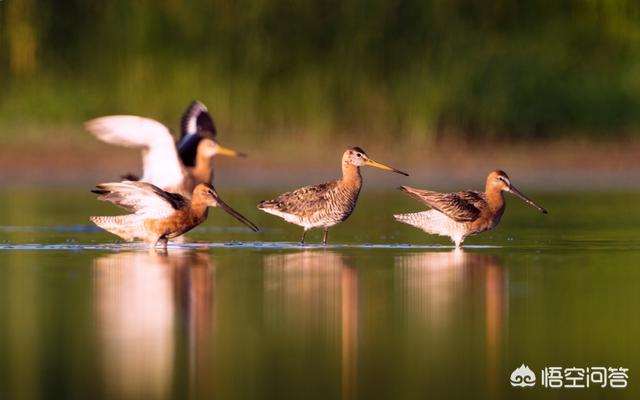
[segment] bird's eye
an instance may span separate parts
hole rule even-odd
[[[362,157],[362,154],[361,153],[357,153],[357,157]]]

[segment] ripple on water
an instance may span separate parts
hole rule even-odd
[[[390,244],[331,244],[327,245],[317,244],[302,244],[295,242],[189,242],[185,243],[170,243],[167,249],[193,249],[216,248],[234,248],[243,249],[266,250],[279,249],[277,250],[349,249],[395,249],[418,250],[422,249],[439,250],[452,249],[454,246],[432,245]],[[0,250],[42,250],[75,251],[108,250],[112,251],[133,250],[147,250],[148,248],[143,242],[129,243],[115,243],[87,244],[75,243],[72,241],[67,243],[53,244],[30,243],[24,244],[0,244]],[[500,248],[500,246],[467,246],[468,249],[496,248]]]

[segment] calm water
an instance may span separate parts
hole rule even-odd
[[[119,243],[114,237],[87,225],[87,215],[119,213],[115,207],[96,202],[86,190],[7,190],[0,192],[0,388],[0,399],[154,399],[217,398],[221,399],[446,398],[640,398],[640,239],[638,193],[595,194],[573,193],[530,194],[551,212],[545,216],[511,198],[502,224],[492,232],[468,240],[465,251],[453,251],[446,239],[428,236],[415,229],[392,221],[392,212],[422,209],[419,204],[396,193],[378,193],[365,190],[352,219],[330,231],[330,246],[297,246],[300,229],[254,209],[255,202],[276,193],[229,193],[223,198],[264,229],[255,235],[218,211],[183,244],[172,245],[167,254],[149,254],[138,246]],[[629,367],[628,388],[549,389],[541,387],[540,371],[543,367]],[[524,362],[539,377],[534,388],[511,388],[510,373]],[[322,232],[309,233],[308,241],[318,243]]]

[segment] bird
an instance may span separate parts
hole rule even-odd
[[[237,157],[247,157],[246,153],[220,146],[217,140],[217,128],[206,106],[200,101],[194,100],[183,114],[181,121],[181,137],[177,144],[178,153],[184,165],[197,178],[208,183],[213,182],[213,169],[211,166],[211,158],[215,155],[223,155]],[[205,151],[202,151],[201,146],[205,146]],[[211,142],[218,146],[211,146]]]
[[[225,203],[219,196],[213,186],[207,183],[198,184],[194,189],[190,199],[178,194],[165,191],[152,184],[138,181],[123,181],[99,184],[91,192],[98,194],[97,200],[110,202],[132,213],[131,214],[115,216],[93,216],[89,219],[98,226],[118,236],[127,241],[144,240],[153,250],[159,242],[166,248],[168,240],[182,235],[205,221],[208,215],[208,207],[219,207],[246,225],[256,233],[259,228]]]
[[[149,183],[169,192],[176,192],[186,197],[190,197],[196,184],[213,182],[213,170],[210,159],[217,154],[243,157],[247,154],[223,147],[217,142],[215,125],[204,104],[198,101],[193,101],[183,115],[181,122],[181,139],[176,145],[173,136],[168,128],[161,123],[152,119],[133,115],[114,115],[95,118],[85,122],[86,129],[102,141],[111,144],[142,149],[143,163],[143,174],[139,179],[131,174],[123,176],[128,180],[138,180]]]
[[[430,234],[449,236],[457,248],[461,247],[466,237],[490,230],[497,226],[505,210],[506,205],[503,192],[509,192],[546,215],[547,210],[537,205],[513,186],[507,174],[501,170],[494,170],[487,177],[485,191],[469,190],[451,193],[443,193],[403,186],[398,189],[429,206],[431,210],[420,212],[394,215],[396,220],[421,229]]]
[[[342,158],[342,178],[325,183],[300,188],[283,194],[272,200],[265,200],[260,202],[257,207],[264,212],[278,216],[288,222],[304,227],[300,242],[304,244],[305,233],[311,228],[324,228],[323,244],[327,244],[328,234],[328,228],[346,220],[354,210],[362,185],[362,177],[360,173],[360,166],[370,166],[408,176],[408,174],[391,167],[379,163],[370,159],[364,150],[359,147],[351,147],[344,152]]]

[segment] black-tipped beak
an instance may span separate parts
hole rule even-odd
[[[232,216],[250,228],[252,231],[257,232],[259,231],[259,228],[245,217],[233,209],[218,197],[216,198],[217,206],[219,207]]]
[[[546,209],[538,205],[531,200],[523,194],[516,188],[512,185],[508,187],[508,191],[516,196],[526,203],[532,206],[537,209],[541,212],[545,214],[549,213]]]
[[[389,166],[382,164],[370,159],[368,159],[365,163],[366,165],[374,167],[385,170],[394,172],[405,176],[409,176],[410,175],[406,173]]]

